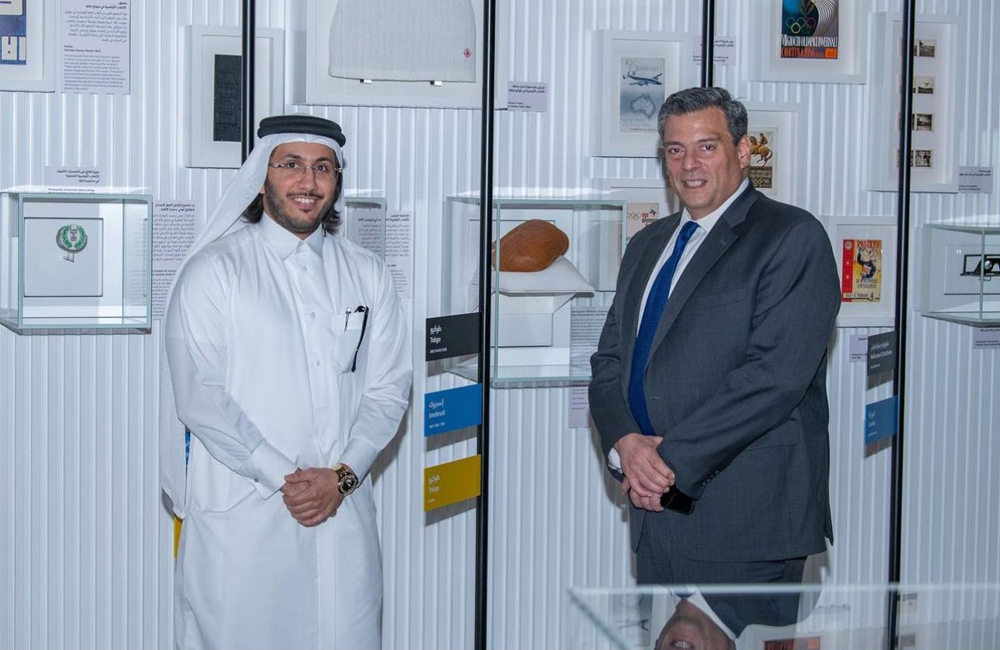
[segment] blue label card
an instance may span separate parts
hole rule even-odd
[[[865,445],[876,442],[896,434],[898,427],[897,410],[898,398],[894,396],[865,406]]]
[[[434,392],[425,395],[424,436],[428,437],[481,424],[482,384],[475,384],[468,386]]]

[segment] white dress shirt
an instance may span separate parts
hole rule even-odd
[[[672,292],[684,271],[709,233],[725,212],[735,200],[749,185],[749,180],[745,178],[735,192],[721,205],[714,211],[699,219],[693,220],[687,209],[683,210],[680,223],[665,246],[647,282],[642,299],[642,305],[639,315],[637,329],[641,327],[642,317],[646,307],[647,299],[658,274],[673,252],[679,235],[684,224],[690,221],[694,221],[698,226],[686,245],[676,268],[671,282],[669,296]],[[616,449],[612,448],[608,455],[609,465],[613,470],[621,471],[620,457]]]

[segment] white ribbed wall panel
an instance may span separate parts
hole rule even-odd
[[[158,331],[149,336],[17,337],[3,329],[0,333],[0,562],[0,648],[172,648],[172,522],[160,500],[157,459]],[[42,182],[45,165],[100,166],[113,184],[144,188],[157,199],[194,200],[201,225],[236,172],[184,168],[178,151],[179,99],[182,78],[178,37],[183,25],[239,25],[239,0],[135,0],[133,4],[132,93],[125,97],[0,92],[0,187]],[[460,508],[431,518],[422,512],[422,467],[475,454],[474,440],[449,438],[426,444],[419,413],[407,417],[405,433],[394,442],[373,471],[385,568],[384,635],[386,648],[460,648],[472,646],[474,569],[474,510]],[[389,210],[411,212],[414,222],[414,299],[405,304],[414,321],[415,395],[457,383],[452,379],[425,379],[420,322],[439,311],[441,215],[445,195],[478,190],[480,123],[478,110],[287,107],[340,121],[349,137],[347,191],[369,190],[387,196]],[[258,0],[258,27],[285,27],[288,12],[305,6],[296,0]]]

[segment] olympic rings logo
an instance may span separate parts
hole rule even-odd
[[[786,26],[793,36],[804,32],[810,34],[815,30],[817,23],[816,19],[811,17],[801,17],[797,18],[788,18],[785,22]]]

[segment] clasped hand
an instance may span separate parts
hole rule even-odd
[[[322,468],[312,468],[304,470],[298,470],[284,477],[286,482],[281,489],[284,502],[290,513],[299,523],[306,527],[319,525],[334,515],[344,499],[344,495],[340,492],[338,475],[332,469]]]
[[[630,433],[622,437],[615,445],[620,457],[622,470],[625,478],[622,484],[622,491],[628,495],[635,507],[657,512],[662,511],[661,498],[675,483],[675,473],[669,468],[656,450],[663,438],[658,436],[648,436],[637,433]]]

